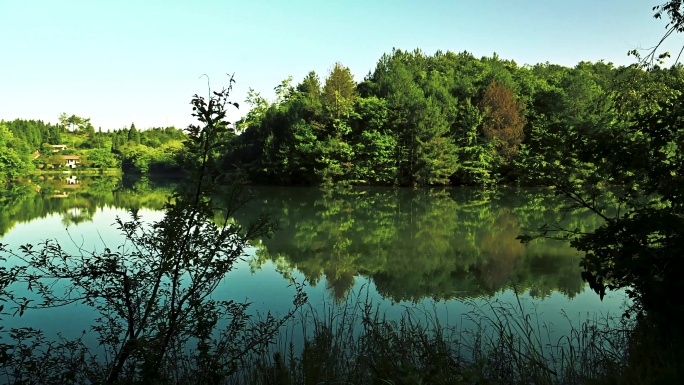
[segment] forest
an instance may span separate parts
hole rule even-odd
[[[275,87],[275,100],[269,101],[251,88],[246,100],[250,110],[224,136],[226,145],[219,149],[223,171],[228,172],[239,170],[257,184],[337,186],[343,185],[431,186],[440,185],[551,185],[556,178],[550,171],[551,167],[581,161],[584,167],[593,167],[588,150],[603,143],[616,133],[626,132],[638,116],[660,111],[663,104],[678,97],[683,89],[683,66],[646,68],[636,65],[618,67],[606,62],[582,62],[571,68],[553,64],[520,65],[495,55],[478,59],[469,53],[406,51],[395,49],[380,58],[375,68],[358,83],[349,69],[337,62],[323,80],[313,70],[295,86],[291,76]],[[63,113],[57,124],[22,120],[0,121],[0,179],[14,179],[43,164],[57,163],[49,158],[64,155],[84,155],[83,167],[116,168],[139,173],[177,171],[183,162],[185,133],[175,127],[139,129],[134,125],[111,131],[95,130],[89,119]],[[48,145],[68,145],[67,152],[53,155]]]
[[[357,84],[349,69],[337,62],[323,81],[312,71],[296,86],[289,77],[275,88],[276,100],[269,102],[252,89],[247,99],[251,110],[236,125],[236,133],[224,155],[224,169],[240,168],[259,183],[319,185],[364,184],[399,186],[470,185],[490,186],[500,184],[549,185],[547,167],[574,154],[576,160],[586,143],[605,141],[607,133],[625,131],[638,115],[660,110],[660,104],[678,96],[682,88],[682,67],[645,69],[637,65],[619,67],[603,62],[582,62],[571,68],[547,63],[523,66],[495,55],[478,59],[468,53],[438,52],[431,56],[417,50],[410,52],[395,49],[381,57],[375,69]]]

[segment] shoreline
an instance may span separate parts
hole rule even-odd
[[[31,175],[54,174],[125,174],[119,169],[90,169],[88,170],[37,170],[29,172]]]

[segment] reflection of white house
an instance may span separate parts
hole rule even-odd
[[[63,180],[64,182],[61,187],[63,189],[76,189],[80,188],[80,186],[78,178],[74,175],[70,175],[70,176],[66,178]]]
[[[65,166],[72,169],[76,168],[77,164],[80,163],[80,156],[66,156],[66,155],[61,158],[63,158],[65,162]]]
[[[66,212],[72,217],[79,217],[81,214],[81,209],[77,207],[75,207],[70,209]]]

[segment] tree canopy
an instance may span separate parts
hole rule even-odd
[[[295,87],[289,78],[276,88],[277,99],[270,103],[252,89],[247,101],[253,108],[237,125],[240,133],[225,150],[224,163],[227,169],[240,168],[260,183],[295,184],[373,184],[403,186],[520,184],[550,185],[544,169],[557,160],[561,165],[576,159],[583,142],[606,140],[602,133],[613,130],[624,130],[633,123],[637,113],[658,108],[657,104],[675,90],[683,75],[681,68],[645,70],[637,66],[618,67],[606,62],[582,62],[571,68],[547,63],[523,66],[495,55],[478,59],[469,53],[437,52],[430,56],[419,51],[394,50],[379,59],[375,69],[357,84],[349,69],[340,63],[334,65],[323,85],[315,73],[311,72]]]

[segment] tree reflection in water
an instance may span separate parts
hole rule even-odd
[[[267,207],[274,217],[280,219],[280,229],[272,239],[262,239],[251,265],[254,270],[270,260],[286,278],[296,269],[305,275],[310,284],[317,285],[323,277],[329,290],[337,300],[343,300],[359,276],[368,277],[383,297],[393,301],[419,301],[427,297],[437,300],[490,296],[513,286],[536,297],[544,297],[558,291],[571,298],[585,289],[578,264],[580,256],[563,242],[540,239],[528,245],[521,244],[516,238],[525,229],[537,228],[544,223],[561,217],[562,208],[548,191],[503,189],[495,192],[464,188],[448,189],[403,189],[371,188],[336,191],[302,188],[256,188],[257,200],[243,211],[241,220],[246,220],[258,210]],[[600,225],[595,216],[577,210],[564,215],[566,224],[586,229]]]
[[[303,274],[312,286],[323,282],[337,300],[344,300],[358,277],[366,277],[374,283],[378,292],[387,300],[417,302],[425,298],[440,300],[489,296],[514,286],[520,291],[528,291],[534,297],[546,297],[556,290],[571,298],[584,289],[578,264],[580,256],[564,242],[539,239],[525,246],[515,239],[527,229],[534,229],[561,216],[562,209],[549,191],[529,189],[501,189],[496,192],[465,188],[426,189],[359,188],[327,192],[316,188],[254,188],[256,198],[240,211],[235,219],[240,224],[266,211],[281,224],[273,238],[265,238],[255,245],[257,250],[250,266],[255,269],[271,261],[285,278],[289,278],[296,269]],[[172,182],[106,176],[79,178],[78,188],[64,188],[64,182],[56,178],[43,178],[31,184],[13,185],[0,191],[0,235],[4,234],[16,224],[59,213],[65,226],[90,221],[99,207],[112,207],[133,210],[144,208],[162,210],[173,188]],[[601,219],[581,211],[565,213],[563,225],[586,232],[599,225]]]

